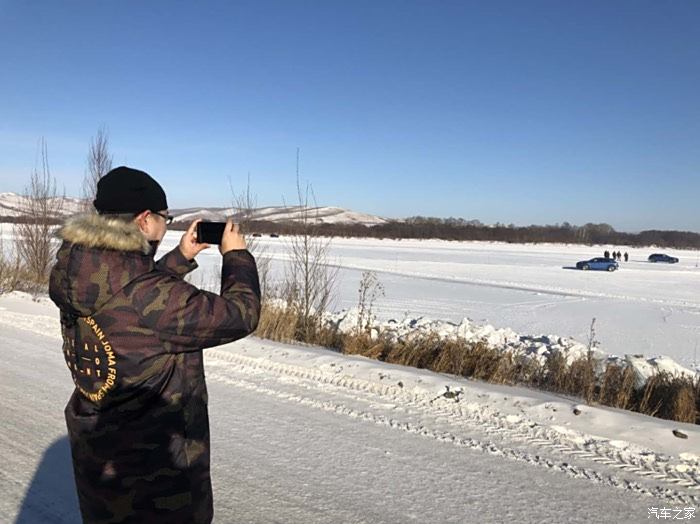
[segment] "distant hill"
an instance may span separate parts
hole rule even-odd
[[[13,218],[19,218],[27,215],[28,201],[26,197],[10,192],[0,193],[0,217]],[[83,199],[68,197],[60,197],[52,200],[63,200],[61,213],[52,218],[60,219],[83,211]]]
[[[486,225],[477,220],[417,216],[395,220],[334,207],[316,207],[308,210],[316,234],[339,237],[355,237],[439,239],[463,241],[492,241],[516,243],[556,243],[615,246],[653,246],[661,248],[675,248],[700,249],[700,234],[689,231],[648,230],[633,234],[615,231],[614,227],[604,223],[588,223],[579,227],[568,223],[541,226],[533,225],[522,227],[500,224]],[[261,207],[252,211],[246,221],[251,223],[251,231],[263,234],[274,233],[288,235],[300,234],[304,229],[300,223],[302,208],[298,206]],[[185,229],[192,220],[199,218],[215,221],[222,221],[231,216],[243,223],[241,213],[230,207],[224,208],[194,207],[168,210],[175,218],[173,229]],[[27,206],[25,197],[12,193],[0,193],[0,222],[21,222]],[[82,199],[66,197],[60,214],[53,219],[57,224],[65,217],[82,211]]]
[[[336,207],[317,207],[308,209],[308,217],[311,221],[321,224],[357,224],[367,226],[374,226],[389,223],[387,219],[374,215],[356,212]],[[175,217],[175,222],[188,222],[200,218],[215,221],[223,221],[229,216],[236,218],[242,215],[237,209],[230,208],[199,208],[171,209],[170,213]],[[248,219],[252,221],[263,221],[277,223],[297,222],[301,220],[303,208],[299,206],[278,206],[259,208],[252,210]]]
[[[368,226],[386,224],[388,220],[375,215],[360,213],[336,207],[317,207],[308,209],[310,219],[321,224],[354,224]],[[224,221],[227,217],[233,215],[235,219],[241,215],[232,208],[212,208],[194,207],[181,209],[169,209],[170,214],[174,216],[176,223],[186,223],[198,218],[214,221]],[[277,206],[254,209],[251,213],[250,220],[280,223],[300,221],[302,210],[301,206]],[[27,215],[27,200],[24,196],[9,192],[0,193],[0,217],[7,219],[20,218]],[[62,212],[54,218],[60,219],[83,211],[83,204],[86,200],[70,197],[63,197]]]

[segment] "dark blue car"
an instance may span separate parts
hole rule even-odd
[[[586,270],[597,270],[614,271],[618,269],[619,267],[618,263],[613,259],[609,258],[600,257],[598,258],[593,258],[589,260],[577,262],[576,267],[577,269]]]
[[[655,262],[672,263],[679,263],[679,258],[668,256],[670,255],[656,253],[649,256],[647,261],[657,263]]]

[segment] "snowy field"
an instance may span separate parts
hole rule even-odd
[[[564,397],[524,389],[498,386],[347,356],[312,347],[297,347],[250,338],[204,351],[212,435],[212,471],[216,523],[377,523],[418,522],[452,523],[555,522],[647,522],[669,514],[695,523],[700,511],[700,429],[695,425],[674,423],[612,409],[586,406]],[[57,310],[49,300],[17,292],[0,297],[0,409],[4,420],[0,428],[0,510],[2,521],[23,524],[80,522],[62,412],[73,385],[63,360]]]
[[[596,339],[604,352],[616,355],[643,354],[649,357],[664,355],[693,370],[700,362],[700,252],[611,246],[607,248],[629,252],[630,260],[614,273],[573,270],[577,261],[600,256],[606,248],[571,245],[521,245],[500,243],[403,240],[337,239],[332,241],[330,260],[339,267],[337,310],[357,306],[358,288],[362,271],[374,270],[385,289],[385,296],[377,301],[379,317],[385,320],[420,316],[459,323],[465,317],[478,324],[490,324],[497,328],[510,328],[522,335],[572,337],[584,344],[588,343],[591,320],[595,318]],[[273,274],[279,278],[288,259],[289,242],[286,238],[257,238],[259,250],[272,260]],[[199,282],[210,281],[220,263],[218,251],[213,248],[200,254]],[[654,252],[665,252],[681,259],[676,265],[648,263],[647,256]],[[161,249],[164,253],[177,244],[180,232],[169,232]]]
[[[511,329],[520,335],[570,337],[587,346],[592,319],[596,318],[595,335],[601,351],[618,356],[643,354],[647,357],[668,356],[686,368],[695,370],[700,364],[700,251],[672,250],[618,246],[591,247],[575,245],[550,244],[544,245],[417,240],[333,239],[328,260],[338,268],[337,298],[332,308],[336,311],[356,306],[362,271],[375,271],[385,290],[385,296],[378,299],[375,308],[380,320],[425,318],[459,323],[466,317],[473,323]],[[273,279],[281,279],[289,256],[289,238],[256,238],[257,252],[270,259]],[[605,249],[627,251],[631,258],[616,273],[574,270],[575,262],[602,255]],[[216,276],[220,263],[219,251],[214,247],[198,256],[200,267],[191,277],[194,283],[219,290]],[[647,256],[654,252],[665,252],[681,259],[674,265],[648,263]],[[161,247],[158,256],[176,246],[182,232],[169,231]],[[0,230],[5,251],[11,248],[15,239],[10,226],[2,224]]]

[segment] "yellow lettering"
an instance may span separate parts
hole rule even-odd
[[[92,330],[99,343],[92,344],[92,349],[97,355],[91,360],[96,367],[90,368],[80,369],[76,363],[68,363],[75,371],[73,379],[77,389],[86,397],[94,402],[101,401],[111,389],[115,388],[117,377],[117,360],[116,355],[111,345],[104,332],[93,317],[89,316],[82,319]],[[107,365],[109,366],[106,371],[106,380],[100,384],[99,388],[92,392],[88,391],[80,385],[78,381],[79,373],[83,375],[92,376],[93,372],[96,378],[102,378],[103,369],[99,366],[104,365],[105,356]],[[68,345],[75,347],[76,339],[69,339]],[[99,345],[104,351],[106,356],[99,355]],[[84,350],[89,351],[88,342],[84,342]],[[70,355],[70,351],[66,351],[67,360]]]

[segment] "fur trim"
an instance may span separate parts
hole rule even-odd
[[[57,234],[59,238],[72,243],[92,248],[110,249],[122,251],[139,251],[145,254],[150,253],[150,245],[135,223],[129,223],[119,220],[95,214],[89,214],[75,216],[68,219]]]

